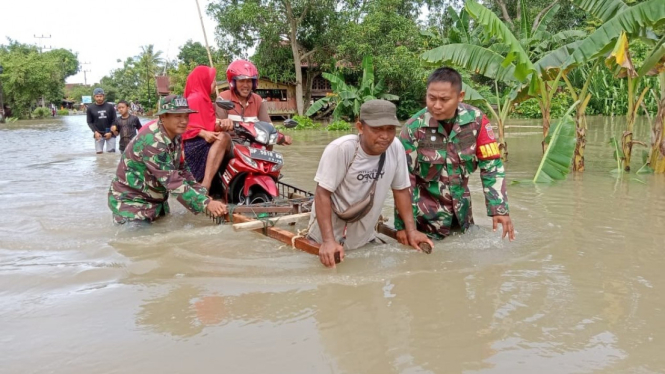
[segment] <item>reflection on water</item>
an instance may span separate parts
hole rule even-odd
[[[120,155],[97,155],[83,116],[1,125],[0,140],[3,162],[0,166],[0,363],[3,373],[172,373],[193,372],[268,373],[577,373],[598,372],[659,373],[665,371],[665,360],[661,353],[665,337],[663,256],[665,177],[649,175],[617,177],[609,172],[615,166],[607,140],[622,131],[623,118],[591,118],[587,151],[587,172],[554,185],[514,185],[509,188],[509,199],[518,237],[516,242],[501,241],[487,217],[475,216],[479,229],[438,242],[430,256],[391,243],[349,252],[346,261],[334,271],[323,268],[316,258],[251,232],[234,232],[230,227],[213,225],[204,217],[191,215],[175,202],[172,216],[147,227],[113,227],[106,203],[106,193]],[[315,187],[312,179],[325,144],[340,134],[312,132],[295,134],[295,145],[283,148],[285,181],[311,189]],[[529,179],[539,163],[539,130],[517,120],[509,130],[509,179]],[[471,187],[475,206],[484,205],[478,176]],[[649,139],[645,122],[638,124],[637,139]],[[389,200],[384,213],[392,217]]]

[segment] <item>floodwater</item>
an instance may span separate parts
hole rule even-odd
[[[485,215],[478,174],[471,179],[478,231],[437,242],[431,256],[392,244],[376,245],[348,253],[345,262],[334,270],[324,268],[317,258],[251,232],[234,233],[231,227],[214,225],[205,217],[190,214],[176,202],[170,203],[174,214],[148,227],[115,227],[106,204],[106,193],[120,155],[114,154],[95,155],[92,138],[83,116],[0,124],[0,373],[12,373],[596,373],[665,373],[665,245],[665,176],[615,176],[608,139],[622,130],[623,118],[590,118],[586,173],[553,185],[514,185],[509,187],[510,210],[518,233],[516,242],[502,241]],[[339,134],[316,132],[295,134],[295,145],[283,148],[285,180],[312,190],[315,170],[325,144]],[[511,180],[532,178],[540,157],[540,131],[536,122],[513,121],[508,133],[510,157],[507,174]],[[649,140],[646,122],[638,123],[637,140]],[[639,149],[632,169],[639,168]]]

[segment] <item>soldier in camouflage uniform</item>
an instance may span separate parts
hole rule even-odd
[[[186,130],[190,113],[197,113],[188,107],[187,100],[179,96],[171,95],[162,99],[160,103],[159,120],[145,125],[134,139],[130,141],[122,156],[108,194],[108,205],[112,212],[115,222],[124,223],[131,221],[152,221],[169,213],[168,198],[171,193],[180,203],[195,214],[208,210],[215,216],[226,214],[226,206],[220,202],[212,200],[207,194],[207,190],[197,183],[187,167],[181,160],[182,148],[181,134]]]
[[[459,226],[463,232],[473,224],[470,194],[468,186],[469,175],[479,168],[488,215],[492,217],[494,230],[501,224],[503,228],[503,237],[508,236],[510,240],[514,240],[514,229],[510,218],[506,192],[505,174],[499,151],[489,120],[478,108],[462,103],[463,97],[461,75],[453,69],[445,67],[433,72],[428,79],[426,103],[427,107],[415,115],[403,126],[399,137],[406,151],[407,162],[410,174],[413,199],[412,206],[418,230],[426,233],[433,238],[441,239],[450,234],[452,228]],[[406,237],[403,224],[398,214],[395,214],[395,224],[400,242]]]

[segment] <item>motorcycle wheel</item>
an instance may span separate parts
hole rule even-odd
[[[267,192],[263,191],[257,192],[252,194],[249,197],[244,195],[241,190],[237,195],[237,204],[242,205],[246,205],[260,203],[265,203],[273,201],[273,198]]]
[[[249,199],[249,204],[264,203],[270,202],[273,200],[272,197],[265,192],[262,192],[264,191],[253,194]]]

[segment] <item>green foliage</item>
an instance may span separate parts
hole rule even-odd
[[[13,108],[15,115],[24,118],[30,116],[30,108],[34,106],[38,99],[43,97],[46,102],[58,102],[63,96],[65,79],[78,71],[78,62],[76,54],[66,50],[60,49],[42,53],[34,46],[19,43],[10,39],[7,45],[0,45],[0,64],[4,66],[4,71],[0,78],[3,84],[4,101]]]
[[[51,116],[51,110],[47,108],[43,107],[38,107],[33,110],[32,115],[33,118],[41,119],[44,118]]]
[[[537,99],[533,98],[524,101],[518,104],[514,112],[518,117],[523,118],[537,119],[542,118],[542,111]],[[551,118],[561,118],[573,102],[571,96],[564,92],[558,92],[553,98],[551,105]]]
[[[586,62],[602,56],[608,52],[611,51],[617,38],[624,32],[630,35],[638,35],[645,32],[646,27],[657,25],[661,23],[665,20],[665,9],[662,0],[649,0],[634,6],[629,7],[608,20],[581,43],[571,56],[566,65],[582,64]]]
[[[620,174],[624,172],[623,171],[622,163],[625,158],[625,154],[624,153],[621,145],[621,141],[614,137],[609,139],[609,143],[613,148],[613,157],[617,164],[617,168],[612,171]]]
[[[70,114],[69,110],[65,109],[60,109],[62,110],[57,110],[57,115],[60,116],[66,116]]]
[[[310,118],[306,116],[301,116],[297,115],[292,117],[297,123],[298,121],[298,126],[293,129],[295,130],[308,130],[321,129],[322,125],[321,123],[316,123]]]
[[[380,80],[375,84],[373,60],[371,56],[366,56],[363,60],[363,72],[362,79],[359,83],[359,87],[348,85],[340,74],[323,73],[324,77],[330,82],[335,96],[329,96],[319,100],[312,105],[308,110],[305,115],[310,116],[320,110],[326,105],[335,105],[335,109],[332,116],[337,119],[344,117],[354,121],[358,118],[361,105],[369,100],[381,99],[397,101],[399,97],[385,92],[385,87],[384,82]]]
[[[345,121],[341,120],[337,120],[327,125],[326,130],[329,131],[349,131],[353,128],[351,124]]]
[[[179,63],[201,65],[209,65],[209,60],[206,48],[199,42],[193,42],[190,38],[184,45],[180,47],[180,51],[177,56],[179,61]]]
[[[550,183],[556,180],[564,180],[570,171],[572,161],[575,150],[576,140],[576,129],[575,122],[570,113],[574,110],[578,103],[576,102],[568,108],[561,119],[550,127],[546,140],[548,147],[544,154],[533,181],[535,183]]]

